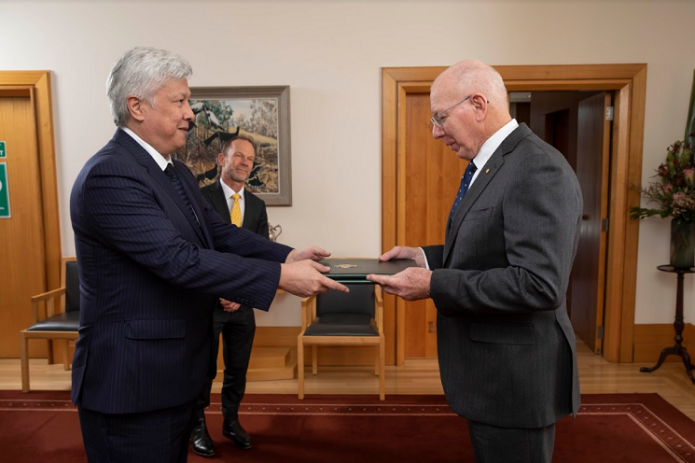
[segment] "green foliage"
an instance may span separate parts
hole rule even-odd
[[[630,209],[630,216],[633,220],[657,215],[663,218],[672,217],[679,223],[695,221],[695,154],[688,143],[677,141],[667,149],[666,162],[658,167],[654,180],[645,188],[637,187],[649,204],[656,204],[655,208],[647,208],[635,207]]]
[[[686,122],[686,126],[685,137],[684,141],[694,147],[695,141],[695,70],[694,72],[693,83],[691,91],[691,95],[689,105],[689,111],[688,116]]]

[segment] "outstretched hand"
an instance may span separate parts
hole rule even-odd
[[[401,246],[395,246],[390,250],[383,254],[379,258],[380,261],[386,261],[394,259],[407,259],[414,260],[418,267],[426,267],[424,252],[420,248]]]
[[[301,249],[295,249],[291,251],[288,255],[286,259],[286,263],[289,264],[300,261],[305,260],[310,260],[317,261],[328,257],[332,254],[316,246],[311,246]]]
[[[305,259],[291,263],[281,264],[281,271],[279,287],[299,297],[307,297],[319,293],[324,293],[332,289],[343,292],[350,292],[347,287],[322,275],[331,269],[312,260]]]
[[[432,271],[424,268],[411,267],[392,276],[373,274],[367,275],[368,280],[380,285],[386,293],[395,295],[408,301],[412,301],[430,298],[430,288]]]

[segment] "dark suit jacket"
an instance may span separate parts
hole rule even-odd
[[[269,230],[266,206],[262,200],[246,189],[244,193],[245,209],[242,227],[253,232],[265,237],[267,240],[269,237]],[[232,223],[226,196],[219,180],[212,184],[201,188],[202,195],[220,216],[224,220],[228,223]]]
[[[521,428],[546,426],[577,410],[580,405],[574,334],[566,309],[566,290],[578,242],[582,209],[582,196],[576,176],[561,154],[536,136],[523,124],[506,138],[482,169],[458,208],[447,231],[444,246],[431,246],[423,248],[432,269],[431,294],[438,311],[438,351],[441,376],[447,399],[453,410],[468,419],[496,426]]]
[[[80,333],[73,362],[72,399],[79,406],[102,413],[135,413],[171,407],[193,400],[203,387],[207,375],[214,372],[214,361],[211,357],[211,314],[218,297],[266,310],[273,300],[279,280],[280,268],[291,248],[274,243],[246,230],[225,224],[203,198],[194,177],[182,163],[175,162],[175,167],[200,221],[199,226],[166,176],[148,153],[128,134],[118,129],[112,140],[86,163],[73,186],[70,206],[80,275],[81,305]]]
[[[262,200],[246,189],[244,193],[245,209],[242,227],[266,238],[269,239],[269,230],[266,206]],[[212,184],[201,188],[202,195],[224,221],[231,224],[231,219],[229,207],[222,187],[219,180]],[[221,304],[217,304],[218,310],[221,310]]]

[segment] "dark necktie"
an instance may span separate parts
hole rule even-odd
[[[472,160],[468,165],[462,177],[459,189],[456,197],[451,209],[449,217],[449,222],[450,224],[453,220],[454,215],[458,207],[469,188],[473,177],[477,169],[477,167]]]
[[[199,220],[192,207],[188,197],[180,180],[173,165],[174,164],[169,163],[164,171],[187,208],[197,224],[199,224]]]

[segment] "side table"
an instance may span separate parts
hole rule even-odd
[[[683,340],[682,333],[684,328],[683,315],[683,283],[685,274],[691,274],[695,273],[695,267],[685,269],[675,268],[670,265],[661,265],[656,268],[664,272],[677,274],[677,288],[676,311],[674,327],[676,334],[674,338],[675,342],[674,346],[663,349],[657,363],[654,367],[648,368],[644,367],[640,368],[640,372],[650,372],[654,371],[660,367],[668,355],[677,355],[681,357],[685,366],[688,376],[695,385],[695,380],[692,371],[695,367],[691,363],[690,357],[686,349],[681,344]]]

